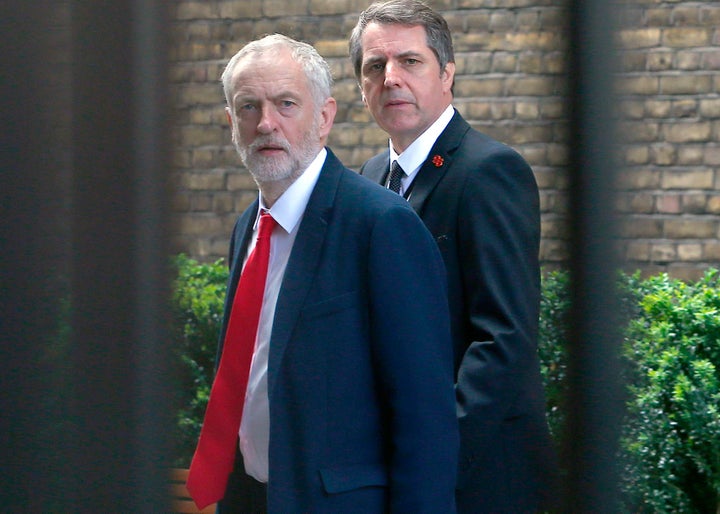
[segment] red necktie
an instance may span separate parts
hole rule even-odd
[[[264,212],[260,219],[257,243],[244,268],[235,295],[223,347],[219,368],[213,384],[198,444],[191,464],[186,486],[197,506],[201,509],[222,499],[225,493],[228,477],[232,470],[237,448],[237,442],[245,395],[265,286],[270,248],[270,237],[276,223],[270,214]]]

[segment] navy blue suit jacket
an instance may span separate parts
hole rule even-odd
[[[457,466],[458,436],[455,406],[449,319],[443,263],[432,237],[406,201],[346,169],[330,151],[303,216],[282,282],[271,335],[268,374],[270,419],[268,503],[269,513],[358,513],[454,513],[454,488]],[[239,217],[232,238],[230,253],[231,274],[225,312],[227,320],[257,208],[257,202]]]
[[[545,405],[537,349],[540,290],[539,250],[540,234],[539,194],[532,170],[523,158],[511,148],[472,129],[456,111],[450,123],[438,138],[413,183],[408,200],[430,230],[442,254],[448,276],[461,447],[458,481],[458,512],[473,513],[532,512],[552,494],[548,477],[554,477],[555,460],[545,416]],[[389,169],[389,156],[387,151],[366,162],[360,173],[376,182],[384,183]]]

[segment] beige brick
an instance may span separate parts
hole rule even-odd
[[[543,237],[550,238],[563,238],[567,233],[567,224],[565,220],[556,216],[546,216],[542,218],[541,229]]]
[[[650,248],[650,260],[654,262],[671,262],[677,260],[677,254],[676,245],[672,243],[660,243],[656,244],[652,244]]]
[[[664,118],[668,116],[670,112],[673,103],[669,100],[646,100],[645,105],[647,116],[651,118]]]
[[[693,118],[697,117],[699,103],[694,99],[681,99],[672,102],[671,117],[676,118]]]
[[[457,96],[462,97],[498,97],[502,95],[504,87],[504,80],[497,78],[481,78],[465,79],[457,79],[455,85],[455,91]]]
[[[674,64],[674,53],[663,50],[650,52],[647,56],[647,66],[648,70],[656,72],[673,70]]]
[[[657,199],[656,205],[657,207],[657,211],[662,214],[677,214],[681,213],[681,196],[677,194],[661,194]]]
[[[662,173],[662,187],[665,189],[711,189],[713,186],[713,180],[714,178],[712,170],[698,169],[700,170],[668,170]]]
[[[517,56],[514,54],[505,52],[501,52],[495,54],[492,59],[492,63],[491,70],[497,73],[511,73],[516,71],[517,65]]]
[[[557,191],[550,191],[550,189],[557,189],[557,179],[556,181],[557,174],[552,169],[536,167],[534,170],[535,177],[540,190],[540,194],[544,199],[545,205],[552,205],[551,202],[552,198],[557,195]]]
[[[671,18],[672,14],[671,10],[665,7],[656,8],[650,7],[645,11],[644,15],[646,19],[646,23],[651,26],[656,27],[669,26],[672,22]]]
[[[678,145],[678,155],[677,164],[683,166],[697,166],[706,163],[705,158],[707,154],[704,145],[698,144],[699,145],[686,144],[684,145]]]
[[[714,146],[706,146],[702,148],[703,163],[707,165],[714,166],[720,165],[720,146],[712,145]]]
[[[707,212],[706,206],[707,204],[707,195],[703,193],[690,193],[682,195],[682,208],[684,213],[689,214],[697,214],[701,215]]]
[[[628,212],[631,212],[637,214],[650,214],[654,212],[655,200],[653,193],[634,193],[626,196],[629,201],[626,207]]]
[[[351,125],[349,125],[342,127],[335,125],[331,132],[331,148],[337,145],[345,147],[352,146],[356,146],[361,144],[361,133],[353,129]]]
[[[672,16],[673,24],[681,26],[696,26],[700,19],[700,9],[696,6],[683,6],[681,5],[672,10]]]
[[[456,80],[459,75],[469,75],[485,73],[489,72],[491,68],[492,54],[488,52],[472,52],[460,56],[456,56]]]
[[[690,51],[680,51],[677,53],[676,64],[676,69],[687,71],[694,71],[702,69],[703,53],[704,52],[692,50]]]
[[[553,94],[555,91],[555,86],[553,81],[543,77],[528,77],[526,78],[511,78],[507,80],[507,94],[514,96],[547,96]]]
[[[191,151],[191,166],[197,169],[210,169],[218,165],[217,151],[211,147],[202,147],[200,148],[193,148]]]
[[[317,51],[325,58],[332,57],[342,57],[343,59],[347,58],[348,52],[348,44],[346,39],[337,39],[335,40],[324,40],[316,42],[314,45]]]
[[[179,186],[183,189],[196,190],[220,190],[225,188],[225,177],[222,172],[214,171],[203,171],[201,172],[190,172],[181,174]]]
[[[619,107],[619,111],[624,118],[629,119],[643,119],[645,116],[645,105],[643,99],[634,99],[632,100],[626,100],[620,103]]]
[[[658,28],[640,28],[636,29],[628,29],[619,31],[618,36],[619,44],[624,48],[631,49],[655,47],[659,46],[661,39],[661,30]]]
[[[220,127],[195,125],[196,126],[189,126],[181,127],[179,132],[180,138],[180,144],[186,146],[198,146],[216,144],[223,141],[223,131]]]
[[[388,141],[388,136],[383,130],[378,127],[374,126],[369,126],[361,130],[361,140],[363,144],[368,145],[374,145],[383,146],[387,147]]]
[[[703,218],[676,218],[665,220],[663,224],[665,237],[672,239],[701,239],[717,237],[718,222],[715,220],[710,220]]]
[[[525,145],[517,149],[522,156],[523,156],[533,169],[543,166],[547,164],[547,153],[545,145]]]
[[[175,11],[175,17],[179,20],[191,20],[203,18],[215,18],[218,14],[217,6],[214,2],[198,1],[182,1],[177,3]]]
[[[207,193],[195,193],[191,199],[191,210],[194,212],[212,212],[212,195]]]
[[[308,14],[308,4],[307,0],[297,0],[290,2],[286,0],[262,0],[262,11],[264,15],[269,17],[282,16],[304,15]]]
[[[223,213],[234,212],[234,199],[231,193],[227,192],[221,192],[215,193],[212,197],[212,201],[211,208],[212,212]]]
[[[354,11],[353,0],[310,0],[310,6],[309,4],[310,14],[317,16],[321,15],[336,14],[342,14]]]
[[[651,161],[658,165],[666,166],[675,164],[677,157],[677,150],[675,146],[669,144],[662,143],[651,146]]]
[[[553,262],[563,262],[567,261],[569,255],[567,242],[560,240],[556,240],[542,239],[540,246],[540,250],[539,254],[542,261]]]
[[[255,191],[257,187],[254,180],[248,171],[243,168],[239,168],[228,173],[227,172],[226,183],[227,190],[231,192],[244,191]]]
[[[186,214],[180,217],[180,227],[183,234],[191,236],[201,236],[216,233],[221,230],[221,222],[220,218],[213,214],[201,213],[194,213],[192,214]]]
[[[678,47],[682,48],[693,47],[706,46],[710,44],[712,40],[712,31],[706,28],[686,27],[671,27],[664,29],[662,37],[662,44],[669,47]]]
[[[640,239],[641,238],[657,238],[662,237],[662,232],[663,224],[661,220],[646,216],[641,217],[637,216],[633,216],[632,218],[626,218],[626,222],[621,225],[620,230],[621,237]]]
[[[647,68],[647,52],[643,51],[624,51],[618,56],[619,62],[618,60],[619,70],[626,72],[645,72]]]
[[[683,75],[679,76],[672,76],[660,77],[659,81],[660,91],[663,94],[673,95],[688,94],[694,94],[707,93],[711,91],[712,83],[711,77],[707,75]]]
[[[222,109],[225,103],[224,97],[221,86],[216,83],[193,83],[182,86],[178,88],[178,101],[187,106],[200,105],[210,105],[218,107]]]
[[[522,52],[518,58],[518,72],[528,74],[541,74],[546,71],[544,68],[543,54],[539,52]]]
[[[700,99],[700,115],[707,118],[720,118],[720,98],[709,98],[705,99]]]
[[[703,256],[704,260],[708,262],[712,263],[713,266],[717,267],[717,265],[720,261],[720,242],[716,241],[709,241],[704,243]]]
[[[640,242],[632,241],[627,243],[626,247],[625,256],[626,260],[634,260],[645,261],[649,260],[650,252],[650,244],[646,242]]]
[[[637,77],[620,77],[618,81],[618,88],[622,93],[629,94],[635,94],[646,95],[657,94],[659,89],[659,78],[650,76],[641,76]]]
[[[646,168],[640,168],[638,169],[627,169],[621,170],[617,177],[619,187],[631,190],[652,189],[656,189],[659,187],[661,179],[661,173],[657,170]]]
[[[677,245],[678,258],[684,261],[698,261],[702,260],[703,254],[703,248],[702,244],[698,243],[681,243]]]
[[[657,123],[643,121],[638,122],[627,122],[620,124],[619,131],[625,141],[634,143],[641,142],[650,142],[658,140],[659,130],[660,128]]]
[[[544,54],[543,61],[544,70],[548,73],[553,74],[561,74],[566,72],[567,66],[567,57],[565,52],[559,52],[551,52]]]
[[[664,127],[662,131],[664,138],[668,141],[674,143],[689,143],[701,141],[706,141],[710,139],[712,132],[712,124],[708,122],[684,122],[680,123],[675,123]]]
[[[218,3],[220,17],[226,19],[239,19],[244,18],[249,19],[261,17],[262,11],[262,0],[223,0]]]
[[[625,164],[632,165],[638,165],[645,164],[649,162],[649,157],[650,153],[649,149],[647,145],[633,145],[635,146],[626,147],[624,150],[624,160]]]
[[[530,32],[526,33],[509,33],[505,34],[501,33],[494,35],[493,40],[494,46],[510,51],[537,50],[550,50],[558,48],[560,41],[561,34],[552,32]]]
[[[540,111],[539,106],[537,101],[528,101],[524,102],[515,102],[515,110],[518,118],[525,120],[532,120],[540,118]]]

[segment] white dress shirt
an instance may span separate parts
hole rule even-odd
[[[396,159],[405,173],[401,181],[400,195],[404,195],[409,188],[423,163],[425,162],[431,150],[437,139],[447,126],[451,120],[454,114],[454,108],[450,104],[446,109],[430,127],[417,138],[400,155],[395,151],[392,144],[392,140],[389,141],[390,159],[390,166]]]
[[[267,482],[269,465],[268,461],[269,435],[269,403],[267,383],[267,373],[269,349],[276,304],[285,270],[302,217],[327,155],[327,150],[323,149],[305,171],[277,200],[269,212],[278,224],[271,236],[269,263],[265,289],[249,376],[241,424],[239,431],[239,442],[246,473],[261,482]],[[255,246],[260,214],[265,209],[261,197],[254,227],[254,232],[245,257],[245,262]]]

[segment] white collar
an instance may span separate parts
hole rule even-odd
[[[316,157],[306,169],[275,202],[271,208],[267,209],[263,204],[262,195],[259,195],[259,204],[254,226],[256,230],[261,211],[267,210],[281,227],[289,234],[293,231],[302,217],[308,202],[319,176],[327,155],[327,150],[323,147]]]
[[[398,155],[393,148],[392,141],[389,141],[390,157],[390,163],[397,160],[404,171],[409,176],[419,169],[426,160],[431,150],[437,139],[445,129],[451,120],[454,114],[454,108],[450,104],[432,125],[412,142],[402,153]]]

